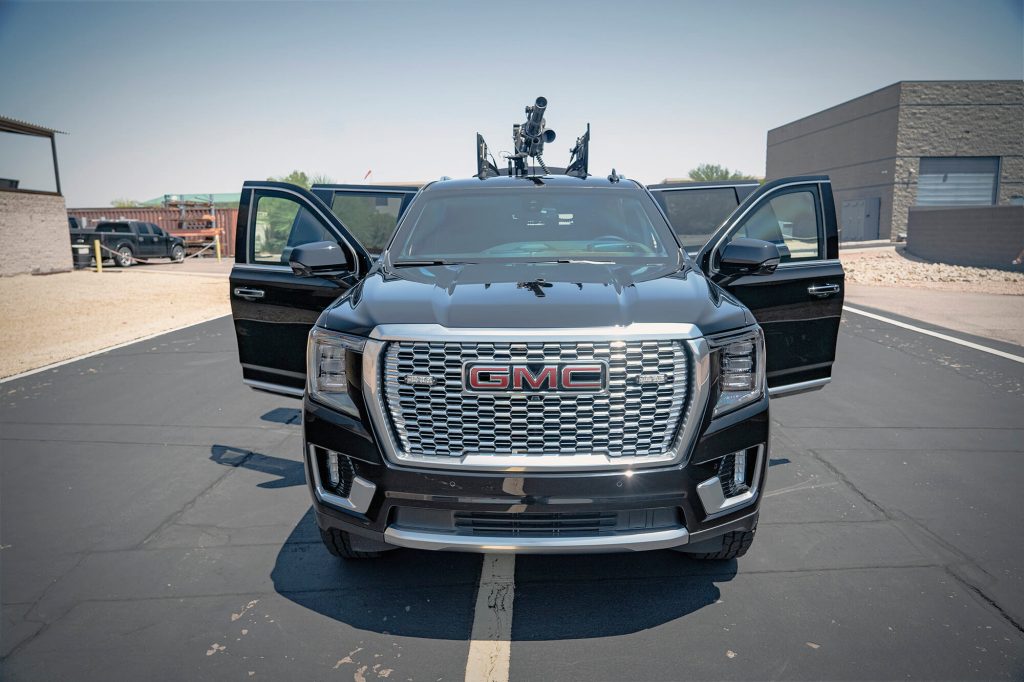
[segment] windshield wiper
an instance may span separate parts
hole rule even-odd
[[[392,261],[391,265],[395,267],[419,267],[430,266],[453,265],[459,265],[472,264],[471,262],[465,261],[433,260],[422,259],[424,260],[407,259],[405,260]]]
[[[534,264],[610,264],[616,262],[612,260],[573,259],[569,258],[565,258],[563,259],[557,259],[537,261],[526,261],[527,263]]]

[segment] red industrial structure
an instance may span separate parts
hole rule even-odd
[[[84,229],[89,229],[98,222],[109,220],[133,220],[154,223],[170,234],[183,238],[189,251],[194,252],[213,242],[214,235],[219,236],[222,254],[226,256],[234,256],[235,232],[238,213],[238,208],[216,208],[209,206],[180,205],[166,207],[84,208],[68,209],[68,215],[79,219]]]

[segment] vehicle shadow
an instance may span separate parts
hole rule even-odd
[[[737,562],[700,562],[671,551],[619,554],[548,556],[519,555],[516,559],[513,641],[538,641],[603,637],[629,634],[683,618],[720,600],[718,583],[730,581],[736,573]],[[301,519],[279,552],[271,577],[276,591],[286,598],[317,613],[358,629],[399,636],[439,639],[469,639],[482,557],[477,554],[444,553],[399,549],[368,561],[344,561],[331,556],[319,541],[312,508]]]
[[[303,463],[279,457],[257,453],[249,450],[218,444],[213,444],[210,451],[210,460],[223,466],[244,468],[279,477],[277,479],[260,483],[257,487],[265,489],[275,489],[302,485],[306,485],[305,472]]]
[[[288,408],[278,407],[267,412],[260,417],[261,420],[275,423],[288,424],[297,424],[301,423],[302,417],[301,411],[296,408]]]

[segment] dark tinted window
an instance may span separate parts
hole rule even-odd
[[[155,235],[160,236],[164,236],[164,233],[161,228],[153,224],[150,224],[151,229]]]
[[[107,233],[121,233],[130,234],[131,230],[129,225],[125,223],[102,223],[96,227],[96,232]]]
[[[138,234],[143,235],[150,235],[151,233],[149,226],[144,223],[138,224]]]
[[[336,192],[332,205],[332,211],[365,249],[377,254],[386,246],[394,231],[399,215],[404,195],[375,192],[358,193],[353,191]]]
[[[736,208],[738,204],[736,192],[733,188],[714,188],[710,189],[687,189],[656,191],[654,195],[665,211],[682,246],[692,252],[703,246],[709,239],[711,235]]]

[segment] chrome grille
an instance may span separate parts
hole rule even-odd
[[[471,343],[404,341],[390,342],[383,353],[383,403],[399,450],[404,456],[454,458],[466,455],[508,455],[565,456],[601,453],[609,457],[641,458],[664,455],[673,446],[688,399],[690,375],[688,357],[683,343],[673,340],[638,340],[634,341]],[[608,363],[607,391],[595,394],[539,393],[488,394],[463,392],[463,367],[468,362],[521,363],[555,363],[595,360]],[[638,376],[659,373],[670,378],[666,383],[638,384]],[[410,375],[432,376],[433,385],[409,385],[405,378]]]

